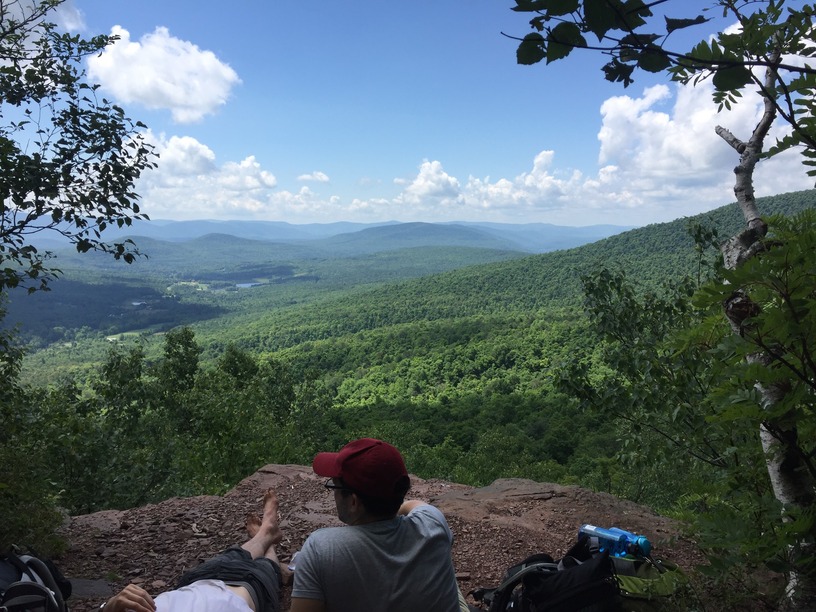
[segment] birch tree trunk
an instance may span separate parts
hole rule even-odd
[[[776,84],[776,70],[771,66],[766,72],[764,83],[764,112],[747,143],[742,141],[725,128],[718,126],[715,132],[739,153],[740,161],[734,170],[736,177],[734,192],[746,223],[746,228],[723,244],[721,250],[726,268],[733,270],[764,249],[762,238],[767,234],[767,224],[760,218],[753,187],[753,172],[762,152],[765,138],[776,116],[776,109],[770,96]],[[762,422],[759,434],[774,495],[783,507],[783,520],[787,519],[789,509],[796,507],[808,508],[813,506],[816,493],[808,471],[804,469],[801,456],[796,452],[796,423],[785,418]],[[788,576],[785,609],[792,610],[816,609],[816,573],[812,567],[816,546],[811,542],[802,541],[792,547],[789,553],[793,568]],[[743,289],[736,287],[730,298],[724,302],[724,310],[734,333],[742,335],[747,318],[758,314],[759,307]],[[783,385],[765,386],[757,384],[765,409],[777,404],[788,391]],[[749,357],[749,362],[770,365],[771,357],[759,352]],[[779,60],[780,56],[777,52],[771,59],[774,66]],[[811,568],[802,567],[810,559]]]

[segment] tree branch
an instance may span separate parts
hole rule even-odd
[[[743,153],[747,145],[746,143],[738,138],[728,129],[718,125],[715,129],[715,133],[718,135],[740,154]]]

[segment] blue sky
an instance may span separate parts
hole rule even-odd
[[[511,11],[513,0],[415,0],[411,2],[254,0],[231,3],[208,0],[69,0],[62,13],[66,26],[85,35],[114,32],[121,40],[87,65],[90,77],[132,117],[144,121],[161,156],[158,169],[146,174],[138,185],[144,210],[154,219],[259,219],[294,222],[475,221],[642,225],[691,215],[731,202],[736,154],[713,133],[718,123],[747,139],[759,108],[750,99],[727,115],[717,115],[707,87],[685,88],[640,74],[629,89],[603,81],[601,56],[585,53],[551,65],[519,66],[515,61],[516,43],[501,34],[527,34],[529,16]],[[758,196],[812,187],[796,156],[764,164],[755,177]],[[670,1],[683,15],[710,2]]]

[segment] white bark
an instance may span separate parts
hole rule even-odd
[[[746,223],[746,229],[721,246],[725,267],[734,270],[763,249],[761,238],[767,233],[767,226],[759,214],[753,188],[753,173],[763,148],[766,135],[776,117],[774,102],[765,96],[764,113],[748,141],[744,143],[727,129],[717,126],[716,133],[740,154],[740,163],[734,170],[736,178],[734,192]],[[814,488],[806,470],[801,469],[801,459],[795,455],[789,443],[796,438],[795,423],[765,422],[759,431],[770,480],[775,497],[783,505],[783,521],[789,516],[786,510],[798,506],[813,504]],[[802,605],[813,606],[816,588],[813,572],[800,572],[795,569],[788,576],[786,606],[790,609],[802,609]],[[742,289],[736,288],[731,298],[724,303],[725,313],[735,334],[742,334],[744,321],[757,312],[758,307]],[[787,389],[777,387],[763,387],[758,385],[765,408],[776,405]],[[813,544],[802,542],[789,552],[795,568],[797,558],[813,554]],[[765,78],[765,92],[773,91],[776,77],[775,69],[768,68]],[[763,355],[757,354],[750,359],[764,361]],[[772,60],[779,61],[778,53]]]

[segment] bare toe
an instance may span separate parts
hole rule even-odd
[[[275,490],[271,488],[265,492],[264,497],[264,515],[270,514],[274,516],[277,521],[278,503],[277,496]]]
[[[266,492],[264,496],[264,512],[261,527],[264,531],[272,544],[278,544],[282,540],[283,535],[279,527],[278,506],[278,502],[276,494],[274,490],[270,488]]]
[[[261,517],[253,513],[247,514],[245,525],[248,534],[250,538],[254,537],[260,530],[262,522]]]

